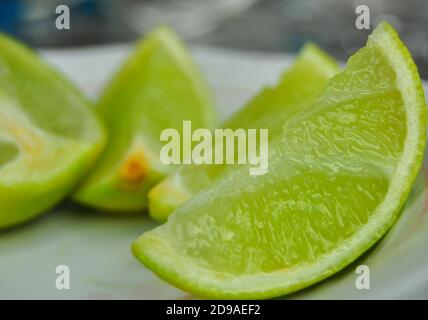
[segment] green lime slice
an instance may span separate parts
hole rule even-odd
[[[333,59],[313,44],[308,44],[302,50],[293,64],[281,77],[277,86],[265,88],[250,101],[245,106],[223,125],[224,128],[239,129],[268,129],[270,141],[276,137],[281,130],[283,125],[295,115],[309,108],[325,87],[327,80],[339,71],[339,67]],[[163,221],[181,204],[208,185],[215,179],[221,176],[224,170],[228,165],[194,165],[186,166],[168,176],[153,188],[149,193],[149,211],[151,216],[157,220]]]
[[[216,119],[211,94],[204,79],[182,43],[167,27],[159,27],[138,44],[135,51],[106,89],[97,106],[97,110],[110,132],[110,140],[104,153],[93,171],[74,196],[77,201],[92,207],[115,211],[139,211],[147,207],[147,193],[152,186],[177,166],[161,164],[159,154],[164,142],[159,141],[162,130],[169,128],[181,130],[184,120],[191,120],[193,128],[213,128]]]
[[[426,106],[420,78],[409,53],[391,26],[384,21],[375,30],[364,47],[350,58],[345,70],[331,79],[326,89],[309,109],[287,122],[280,135],[269,147],[269,172],[260,176],[249,176],[247,166],[232,170],[178,208],[169,218],[167,223],[142,235],[133,245],[133,252],[139,260],[162,278],[182,289],[204,296],[219,298],[265,298],[279,296],[308,286],[333,274],[353,261],[381,238],[394,222],[407,198],[422,162],[426,135]]]
[[[42,212],[60,201],[94,162],[105,144],[105,134],[89,103],[77,89],[27,48],[4,35],[0,35],[0,228],[14,225],[24,221]]]

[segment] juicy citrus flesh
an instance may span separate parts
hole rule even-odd
[[[29,50],[6,36],[0,34],[0,209],[0,227],[7,227],[24,221],[40,213],[56,203],[66,195],[81,176],[95,160],[104,145],[105,137],[103,129],[94,113],[90,108],[90,104],[76,88]]]
[[[394,222],[409,193],[420,167],[425,146],[426,106],[418,73],[410,55],[391,26],[384,21],[375,30],[364,47],[350,58],[345,70],[330,80],[326,89],[309,110],[295,117],[285,125],[281,134],[269,147],[269,172],[262,176],[249,176],[245,167],[232,171],[199,193],[176,210],[165,224],[142,235],[133,245],[133,252],[144,264],[164,279],[180,288],[203,296],[219,298],[265,298],[279,296],[308,286],[333,274],[354,260],[376,242]]]
[[[106,89],[97,106],[98,112],[105,122],[110,133],[110,140],[104,153],[94,170],[75,195],[75,200],[94,207],[116,211],[140,211],[147,206],[147,193],[154,184],[176,167],[160,163],[159,153],[163,145],[159,138],[162,131],[168,128],[181,130],[184,119],[192,121],[192,128],[212,128],[216,120],[211,94],[201,74],[180,40],[168,28],[162,27],[155,30],[141,41],[134,52],[117,75]]]
[[[308,44],[302,50],[291,67],[284,73],[276,86],[265,88],[223,125],[224,128],[239,129],[269,129],[269,139],[272,140],[281,132],[283,125],[297,114],[309,108],[325,87],[327,80],[339,71],[339,67],[333,59],[313,44]],[[149,212],[152,217],[161,221],[165,221],[171,212],[199,191],[209,185],[212,181],[221,176],[224,170],[228,165],[196,165],[186,166],[172,173],[153,188],[149,194]],[[234,154],[238,155],[239,150]]]

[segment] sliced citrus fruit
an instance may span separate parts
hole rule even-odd
[[[51,207],[66,195],[81,176],[95,160],[104,145],[105,137],[103,130],[89,103],[77,89],[27,48],[4,35],[0,35],[0,227],[5,227],[20,223]]]
[[[385,22],[380,24],[369,38],[367,45],[350,58],[345,70],[331,79],[325,90],[308,110],[296,116],[285,124],[280,135],[269,145],[269,172],[260,176],[250,176],[246,167],[230,170],[177,209],[169,218],[167,223],[142,235],[133,245],[133,252],[145,265],[164,279],[180,288],[203,296],[221,298],[265,298],[279,296],[308,286],[333,274],[354,260],[376,242],[394,222],[408,195],[419,170],[425,146],[426,115],[424,95],[418,73],[409,53],[391,26]]]
[[[215,114],[211,94],[202,76],[183,45],[173,33],[165,27],[160,27],[151,33],[142,41],[117,75],[106,89],[97,106],[98,113],[105,122],[110,134],[110,140],[104,153],[91,174],[76,193],[75,200],[93,207],[117,211],[139,211],[147,206],[147,193],[152,186],[176,167],[161,163],[159,154],[164,142],[159,141],[162,130],[169,128],[181,130],[184,120],[191,120],[193,128],[212,128],[215,123]]]
[[[295,115],[307,109],[315,100],[325,87],[327,80],[339,71],[339,67],[333,59],[313,44],[307,44],[302,50],[291,67],[284,73],[276,86],[265,88],[250,101],[245,106],[223,125],[224,128],[239,129],[268,129],[270,141],[277,136],[283,125]],[[215,179],[219,177],[228,165],[224,164],[220,165],[192,165],[183,167],[169,175],[154,187],[149,193],[149,210],[151,217],[164,222],[172,211],[196,193],[208,185]]]

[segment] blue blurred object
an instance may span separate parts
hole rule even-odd
[[[169,25],[184,38],[198,39],[215,30],[221,23],[243,12],[259,0],[118,0],[0,0],[0,30],[12,34],[28,44],[37,47],[57,47],[90,45],[102,43],[123,42],[134,40],[156,25],[163,24]],[[55,25],[55,20],[58,16],[55,12],[57,5],[67,5],[70,10],[70,30],[56,30]]]
[[[118,25],[122,19],[112,19],[111,11],[115,11],[120,2],[116,0],[45,0],[41,1],[33,0],[0,0],[0,31],[13,35],[30,45],[37,46],[66,46],[91,44],[121,40],[128,40],[130,39],[117,35],[127,30],[122,26]],[[66,32],[59,31],[55,27],[55,20],[57,17],[55,10],[58,5],[67,5],[70,9],[71,29]]]
[[[20,24],[23,22],[23,14],[25,10],[25,6],[22,0],[2,0],[0,3],[0,30],[7,33],[11,34],[16,35]]]

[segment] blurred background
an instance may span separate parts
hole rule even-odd
[[[183,37],[192,43],[234,49],[294,53],[307,41],[314,41],[338,59],[344,60],[364,43],[370,30],[357,30],[355,26],[355,7],[362,4],[369,5],[371,28],[384,18],[392,23],[408,46],[418,65],[422,77],[428,78],[428,40],[428,0],[355,0],[351,1],[337,0],[137,0],[0,0],[0,29],[4,32],[12,34],[34,47],[41,48],[86,46],[100,44],[129,42],[139,37],[155,25],[162,24],[169,24]],[[55,7],[61,4],[69,5],[71,16],[71,29],[58,31],[55,27]]]

